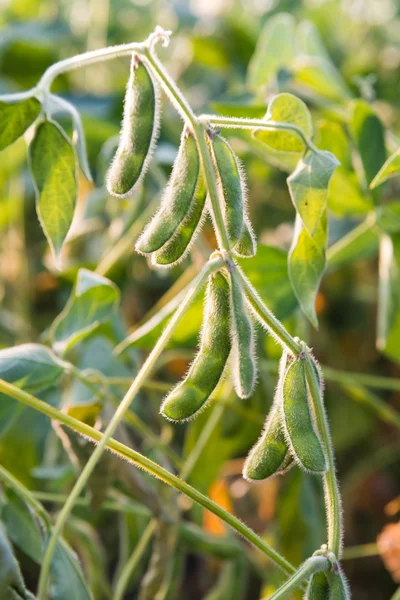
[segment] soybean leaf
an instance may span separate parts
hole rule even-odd
[[[297,301],[290,283],[287,270],[287,252],[283,250],[269,246],[259,246],[257,254],[254,258],[248,259],[243,259],[238,261],[242,269],[268,306],[280,319],[285,319],[291,315],[297,306]]]
[[[363,100],[356,100],[351,103],[351,119],[350,128],[353,140],[361,159],[364,174],[366,182],[369,185],[386,161],[386,154],[384,138],[384,130],[381,122],[369,104]]]
[[[17,103],[10,103],[0,102],[0,151],[4,149],[22,136],[25,132],[39,116],[41,109],[41,104],[37,99],[32,97]]]
[[[34,600],[34,596],[26,589],[18,563],[14,555],[12,547],[5,533],[4,527],[0,523],[0,596],[2,600]]]
[[[370,189],[373,189],[380,185],[387,180],[397,175],[400,170],[400,149],[399,149],[387,159],[373,179],[370,184]]]
[[[76,164],[74,151],[68,138],[60,126],[53,121],[45,121],[37,127],[34,138],[29,148],[29,162],[35,185],[37,199],[36,206],[39,219],[56,261],[59,262],[59,255],[72,223],[74,215],[77,196]]]
[[[51,600],[85,600],[92,600],[92,596],[86,586],[84,579],[77,557],[67,545],[61,540],[57,545],[52,560],[50,572],[50,596]]]
[[[38,344],[24,344],[14,347],[0,350],[0,378],[21,388],[30,393],[36,393],[44,390],[54,385],[63,373],[65,369],[65,363],[56,357],[52,351],[46,347]]]
[[[119,302],[120,294],[115,284],[108,279],[86,269],[79,269],[75,285],[71,295],[64,309],[51,325],[50,334],[53,345],[57,352],[64,353],[71,349],[74,345],[89,335],[103,323],[110,321],[115,314],[116,308]]]
[[[388,233],[394,233],[400,231],[400,202],[393,202],[393,203],[385,205],[379,208],[377,212],[377,223],[382,229]]]
[[[379,245],[379,235],[375,228],[369,226],[365,226],[364,231],[358,235],[353,234],[353,230],[338,240],[338,241],[328,248],[327,254],[328,266],[336,268],[348,263],[367,258],[377,253]],[[367,220],[364,224],[368,225]]]
[[[287,181],[292,200],[309,234],[313,236],[318,226],[323,213],[326,209],[327,204],[329,183],[333,173],[339,163],[335,156],[327,151],[309,152],[305,158],[301,160],[296,169],[289,177]]]
[[[259,93],[260,87],[268,85],[275,76],[278,70],[285,67],[289,67],[292,61],[294,49],[293,45],[295,30],[295,22],[293,17],[287,13],[280,13],[267,21],[260,35],[255,52],[250,62],[247,77],[247,82],[249,89]]]
[[[287,93],[283,93],[274,97],[269,104],[268,110],[264,118],[265,121],[270,121],[281,122],[291,124],[301,129],[306,137],[311,138],[313,133],[311,117],[310,113],[305,103],[294,95]],[[254,131],[253,136],[257,139],[275,150],[285,152],[300,152],[304,151],[304,143],[299,135],[294,132],[282,130],[269,130],[262,129]]]
[[[315,302],[321,279],[326,265],[325,251],[327,236],[327,217],[325,211],[321,218],[314,236],[311,236],[303,225],[298,214],[296,218],[294,237],[291,249],[289,253],[289,260],[288,264],[289,276],[295,294],[304,313],[315,327],[319,326],[315,309]]]
[[[394,233],[391,237],[385,236],[381,239],[380,250],[379,288],[378,299],[377,336],[377,345],[380,350],[396,361],[400,361],[400,279],[399,275],[400,271],[400,233]]]
[[[5,491],[5,502],[1,509],[0,518],[4,525],[10,540],[36,563],[40,563],[43,552],[43,539],[42,530],[38,520],[27,505],[20,496],[15,493],[13,489],[7,488]]]

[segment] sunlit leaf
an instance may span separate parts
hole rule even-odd
[[[37,127],[34,138],[29,148],[30,168],[34,179],[37,197],[37,208],[38,216],[55,258],[59,263],[59,255],[72,223],[74,215],[77,196],[76,165],[75,156],[72,146],[65,133],[57,123],[46,120]]]
[[[387,159],[373,179],[370,184],[370,188],[373,189],[375,188],[387,180],[397,175],[400,170],[400,149],[399,149]]]
[[[288,93],[283,93],[274,97],[269,104],[268,110],[264,118],[266,122],[270,121],[281,122],[291,124],[298,128],[304,133],[305,137],[311,138],[313,131],[311,117],[309,110],[304,102],[293,95]],[[300,152],[304,151],[304,143],[298,134],[294,132],[282,130],[269,130],[262,129],[255,130],[253,134],[255,138],[277,151],[290,152]]]
[[[317,229],[313,237],[311,236],[303,225],[299,215],[296,218],[294,237],[291,249],[289,255],[289,275],[295,294],[304,313],[316,328],[318,323],[315,307],[315,302],[321,279],[326,265],[325,251],[327,236],[327,219],[325,211],[320,220]]]
[[[301,160],[296,169],[289,177],[287,181],[292,200],[309,234],[313,236],[317,229],[322,215],[326,209],[328,196],[328,189],[330,180],[334,171],[339,164],[334,155],[327,151],[309,152],[305,158]]]
[[[255,52],[250,62],[248,72],[247,81],[249,89],[259,92],[260,88],[270,83],[271,79],[275,77],[278,70],[284,67],[289,67],[293,57],[293,46],[295,31],[295,23],[294,18],[289,14],[285,13],[281,13],[269,19],[268,19],[260,35]]]
[[[71,295],[64,309],[56,319],[51,327],[50,336],[57,352],[65,353],[77,343],[89,335],[102,324],[112,319],[119,301],[120,294],[118,289],[113,282],[93,272],[81,268],[78,273],[75,285]]]
[[[366,183],[369,185],[386,161],[386,155],[384,135],[384,130],[380,120],[369,104],[363,100],[356,100],[351,103],[351,118],[350,129],[357,150],[360,156]]]
[[[41,104],[37,99],[32,97],[17,103],[10,103],[0,102],[0,151],[4,149],[22,136],[25,132],[39,116],[41,109]]]
[[[63,373],[65,369],[65,365],[51,350],[44,346],[37,344],[25,344],[0,350],[0,378],[21,388],[30,393],[36,393],[46,389],[54,385]]]

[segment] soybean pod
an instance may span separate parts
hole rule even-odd
[[[125,97],[124,113],[120,137],[119,145],[107,176],[107,189],[110,194],[122,198],[132,193],[135,187],[139,184],[147,169],[156,143],[159,127],[159,107],[158,94],[148,70],[135,54],[131,62],[131,70]]]
[[[243,230],[241,236],[233,250],[235,255],[241,257],[251,257],[255,256],[257,249],[257,244],[254,232],[251,225],[250,221],[247,215],[245,213],[244,218],[244,225]]]
[[[137,251],[144,254],[155,252],[171,239],[189,212],[191,203],[196,194],[200,173],[200,160],[195,138],[190,132],[184,130],[181,140],[179,151],[172,170],[171,176],[159,209],[144,230],[136,245]]]
[[[276,474],[282,474],[289,470],[293,464],[293,459],[290,453],[288,445],[284,435],[281,414],[282,395],[283,379],[285,374],[287,361],[287,354],[285,351],[280,362],[279,377],[274,400],[262,433],[259,439],[250,452],[245,462],[243,472],[243,477],[248,480],[262,480]]]
[[[305,470],[312,473],[322,473],[327,471],[327,462],[324,449],[317,433],[310,405],[309,394],[306,381],[304,359],[298,358],[287,369],[283,385],[282,415],[284,426],[285,435],[295,461]]]
[[[230,330],[230,298],[228,282],[221,273],[217,272],[210,277],[207,288],[205,311],[203,321],[199,351],[196,356],[185,379],[173,389],[163,402],[161,413],[166,417],[175,421],[182,421],[193,417],[207,402],[222,376],[231,349]]]
[[[333,571],[328,574],[328,578],[330,587],[330,591],[329,600],[350,600],[351,596],[348,584],[344,575],[340,567],[339,567],[337,573]]]
[[[237,272],[237,267],[233,265],[229,268],[230,277],[231,299],[231,329],[233,356],[232,357],[232,367],[235,389],[239,397],[244,398],[248,398],[252,393],[254,388],[256,377],[255,348],[255,337],[253,321],[249,313],[240,281]]]
[[[152,263],[156,266],[172,266],[180,262],[187,254],[197,235],[201,228],[201,224],[205,213],[206,188],[202,174],[200,173],[195,193],[192,200],[188,214],[180,224],[172,238],[159,250],[152,255]]]
[[[247,192],[243,172],[238,159],[227,141],[222,137],[213,133],[211,135],[211,146],[217,178],[217,185],[223,212],[224,219],[230,241],[233,247],[234,247],[241,237],[244,229],[244,213]]]
[[[330,600],[330,589],[328,581],[326,576],[324,572],[320,572],[313,575],[310,580],[307,589],[304,600]]]

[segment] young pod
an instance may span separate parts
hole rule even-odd
[[[225,223],[230,241],[233,247],[239,241],[242,235],[244,227],[244,214],[246,202],[246,187],[241,167],[237,158],[227,141],[222,137],[218,135],[213,135],[211,139],[211,145],[215,168],[217,176],[217,184],[222,206]]]
[[[304,600],[330,600],[330,587],[326,576],[324,572],[320,572],[313,575],[310,580],[307,589]]]
[[[248,480],[262,480],[276,474],[284,474],[293,464],[293,460],[290,454],[288,446],[283,430],[281,415],[282,391],[284,374],[286,370],[287,355],[284,351],[280,364],[280,374],[273,404],[268,416],[261,436],[250,452],[245,462],[243,472],[243,477]]]
[[[329,600],[350,600],[351,596],[348,584],[344,575],[340,567],[338,573],[332,572],[328,575],[330,590]]]
[[[109,193],[122,198],[130,194],[143,177],[149,164],[155,146],[159,128],[159,106],[158,95],[152,79],[147,69],[137,56],[132,56],[131,71],[126,90],[123,121],[118,148],[108,173],[106,185]]]
[[[185,379],[173,389],[163,402],[161,413],[169,419],[176,421],[186,420],[194,416],[205,404],[216,387],[223,373],[231,349],[229,312],[230,306],[230,298],[228,281],[218,272],[211,276],[208,283],[206,303],[201,334],[200,348]]]
[[[256,238],[249,219],[245,213],[244,218],[244,225],[243,230],[241,236],[236,245],[233,251],[235,255],[243,258],[255,256],[257,249],[257,245]]]
[[[232,357],[232,367],[235,389],[239,397],[244,398],[248,398],[252,393],[254,388],[256,377],[255,348],[255,335],[253,322],[247,306],[237,271],[237,267],[233,266],[230,271],[231,311],[231,329],[233,356]]]
[[[171,176],[159,209],[144,230],[136,245],[137,251],[144,254],[152,253],[158,250],[173,237],[187,215],[195,195],[200,174],[200,160],[195,138],[188,131],[184,130],[181,140],[179,151],[172,170]]]
[[[159,250],[153,253],[152,258],[152,264],[156,266],[168,267],[175,265],[184,259],[194,241],[197,234],[200,230],[202,221],[205,214],[206,189],[202,174],[200,173],[195,192],[187,215],[177,228],[175,233],[171,239]]]
[[[324,449],[316,430],[311,410],[308,390],[306,380],[304,359],[298,358],[287,369],[283,385],[282,415],[285,434],[294,459],[303,469],[312,473],[322,473],[327,471],[327,462]]]

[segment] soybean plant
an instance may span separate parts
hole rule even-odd
[[[275,150],[291,153],[298,163],[287,184],[297,212],[295,234],[288,262],[293,286],[303,312],[315,324],[315,298],[324,268],[327,231],[327,194],[329,182],[338,162],[330,152],[318,150],[311,141],[312,125],[308,108],[299,98],[287,93],[274,96],[263,119],[239,119],[209,115],[197,116],[156,55],[156,43],[169,44],[170,33],[159,27],[144,41],[86,53],[51,66],[32,90],[4,98],[0,108],[11,124],[1,139],[4,148],[31,128],[32,138],[29,148],[29,162],[36,189],[38,216],[57,263],[61,265],[61,251],[74,217],[77,189],[76,170],[77,160],[90,178],[79,116],[73,106],[50,92],[54,78],[68,70],[118,56],[132,57],[119,144],[106,178],[107,190],[121,199],[134,193],[143,179],[156,145],[159,128],[160,91],[164,92],[183,120],[179,152],[158,208],[136,241],[136,250],[149,257],[154,267],[171,267],[186,257],[208,214],[211,218],[218,244],[208,261],[172,307],[173,315],[103,432],[45,404],[31,394],[41,387],[29,386],[28,368],[32,373],[40,361],[53,370],[56,379],[64,372],[81,379],[96,390],[103,374],[82,375],[65,357],[66,352],[103,319],[100,313],[91,321],[90,291],[102,287],[105,294],[102,311],[116,306],[118,290],[107,278],[81,269],[69,303],[49,332],[54,348],[40,358],[36,348],[24,348],[25,362],[19,361],[19,373],[0,385],[0,390],[33,407],[97,443],[52,527],[48,522],[38,593],[39,600],[46,599],[61,534],[73,507],[107,448],[131,461],[217,515],[269,557],[290,577],[271,598],[278,600],[298,588],[308,587],[304,597],[310,600],[351,598],[340,563],[342,548],[342,515],[332,447],[323,398],[323,376],[315,357],[305,343],[291,335],[266,306],[238,264],[238,259],[255,256],[258,247],[248,214],[249,201],[243,166],[220,129],[249,129],[257,141]],[[237,396],[248,399],[256,385],[257,368],[255,322],[261,323],[283,349],[275,398],[260,438],[246,460],[243,475],[248,481],[262,480],[297,467],[323,480],[327,519],[327,541],[297,569],[238,520],[170,472],[112,437],[147,379],[181,319],[205,285],[206,297],[198,351],[186,376],[166,395],[160,413],[172,421],[192,419],[207,405],[221,380],[232,377]],[[61,107],[72,115],[79,142],[74,145],[53,116]],[[85,296],[89,298],[87,311],[79,308]],[[79,326],[72,324],[72,315],[79,317]],[[9,359],[18,359],[15,349]],[[14,382],[23,382],[19,391]]]

